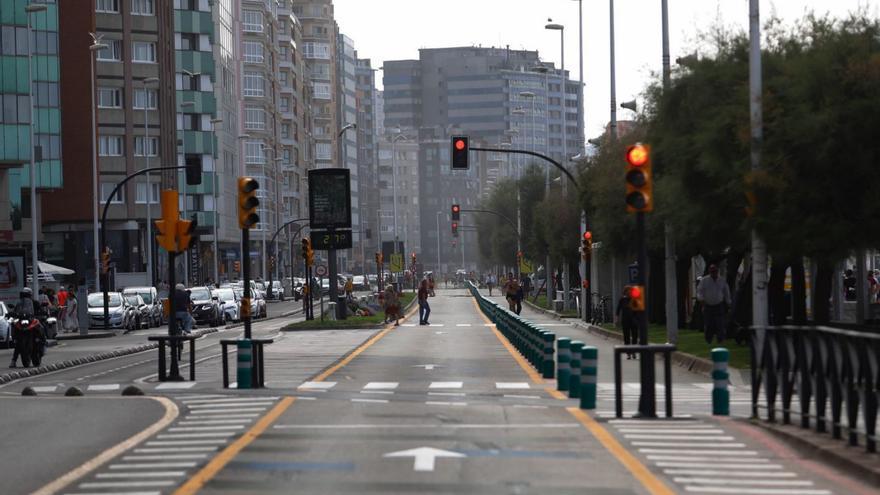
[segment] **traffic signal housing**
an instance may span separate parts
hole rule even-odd
[[[458,236],[458,223],[456,222],[452,222],[451,227],[451,229],[453,236]]]
[[[194,246],[197,242],[198,236],[194,234],[197,227],[197,223],[195,215],[193,215],[192,220],[179,220],[176,225],[177,229],[177,253],[182,252],[187,250]]]
[[[250,229],[260,221],[259,215],[256,212],[259,205],[259,200],[256,196],[256,191],[260,188],[258,183],[253,177],[239,177],[238,182],[239,225],[240,229]]]
[[[314,252],[312,248],[310,239],[305,237],[302,241],[302,255],[306,262],[307,266],[312,266],[314,261]]]
[[[451,208],[451,217],[453,221],[459,221],[460,217],[461,209],[459,204],[453,204]]]
[[[629,303],[630,309],[634,312],[645,312],[645,295],[644,286],[634,285],[629,288],[629,294],[630,298]]]
[[[109,272],[109,267],[111,255],[111,250],[106,246],[101,255],[101,272],[105,274]]]
[[[375,255],[375,260],[378,265],[379,265],[383,264],[384,258],[382,253],[378,252],[376,252]]]
[[[581,250],[584,260],[590,260],[591,256],[592,248],[592,231],[585,231],[582,236],[582,243]]]
[[[650,146],[639,143],[627,147],[625,155],[626,161],[626,204],[627,212],[653,212],[653,186],[651,156]]]
[[[177,253],[177,223],[179,220],[179,198],[177,190],[167,189],[161,191],[160,199],[161,211],[161,219],[154,221],[154,224],[158,232],[156,239],[160,247],[171,253]]]
[[[411,255],[411,264],[414,265],[417,263],[417,256],[415,252],[414,251]]]
[[[452,164],[452,170],[463,169],[465,170],[469,168],[469,138],[466,136],[453,136],[451,142],[452,148],[451,152]]]

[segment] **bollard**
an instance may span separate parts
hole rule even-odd
[[[551,379],[555,377],[554,362],[554,348],[555,334],[551,332],[545,332],[543,335],[543,364],[542,362],[543,370],[543,378],[547,379]]]
[[[711,354],[713,364],[712,379],[713,379],[712,402],[712,415],[719,415],[728,416],[730,413],[729,401],[730,403],[730,396],[728,388],[729,374],[728,370],[729,352],[727,348],[713,348]]]
[[[572,341],[570,345],[571,356],[570,361],[569,394],[569,398],[580,398],[580,392],[581,354],[584,344],[582,341]]]
[[[252,388],[252,376],[253,372],[252,359],[252,342],[247,339],[240,339],[237,344],[237,389],[248,389]]]
[[[557,390],[562,391],[567,391],[568,389],[570,373],[570,361],[571,357],[570,352],[570,346],[571,340],[565,336],[557,340]]]
[[[583,346],[581,354],[581,372],[580,409],[596,409],[597,382],[598,354],[598,348],[591,346]]]

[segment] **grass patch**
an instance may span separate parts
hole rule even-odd
[[[716,342],[710,345],[706,343],[702,332],[689,329],[679,329],[677,348],[680,352],[711,360],[711,349],[719,346]],[[731,339],[726,339],[723,345],[730,351],[729,367],[741,369],[749,369],[751,365],[750,348],[744,344],[740,345]],[[666,327],[661,325],[649,325],[648,333],[649,343],[666,343]],[[622,331],[611,323],[600,325],[605,329],[622,335]]]
[[[547,300],[546,295],[539,295],[533,303],[533,298],[529,296],[528,301],[534,304],[543,309],[547,309]],[[565,318],[575,318],[579,316],[577,310],[573,309],[569,309],[571,310],[561,312],[561,316]]]
[[[344,320],[330,320],[328,319],[320,320],[320,308],[316,305],[315,312],[316,320],[308,321],[302,321],[290,324],[282,328],[283,331],[295,330],[328,329],[365,328],[379,325],[383,323],[384,319],[384,311],[372,316],[350,316]],[[416,295],[408,291],[400,296],[401,303],[401,307],[405,308]],[[325,305],[325,311],[327,310]]]

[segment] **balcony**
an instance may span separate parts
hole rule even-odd
[[[214,26],[211,12],[207,12],[184,10],[176,10],[174,18],[175,31],[183,33],[196,33],[200,34],[213,35],[214,31]]]

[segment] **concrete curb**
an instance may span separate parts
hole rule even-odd
[[[287,329],[286,327],[282,327],[279,331],[286,332],[311,331],[338,330],[372,330],[384,328],[387,323],[378,323],[373,325],[367,325],[359,327],[301,327],[293,329]],[[417,298],[415,297],[400,311],[405,315],[417,302]]]
[[[623,335],[576,319],[562,317],[556,312],[542,308],[526,300],[525,303],[532,309],[559,320],[567,322],[585,330],[590,333],[601,336],[607,339],[617,340],[623,342]],[[709,377],[711,377],[711,373],[713,368],[713,364],[711,360],[702,358],[686,353],[677,351],[672,353],[672,361],[678,366],[692,372]],[[736,371],[734,368],[729,369]]]
[[[128,348],[115,350],[49,364],[34,368],[23,368],[17,371],[10,372],[0,375],[0,385],[24,378],[35,376],[51,372],[70,368],[81,365],[147,351],[158,347],[158,343],[149,343]],[[196,330],[193,333],[200,337],[204,335],[217,332],[217,327],[203,330]]]
[[[880,486],[880,457],[867,453],[863,444],[852,448],[845,440],[833,440],[829,434],[822,434],[793,425],[785,425],[769,423],[763,420],[749,419],[741,419],[747,424],[758,427],[770,433],[783,441],[792,445],[798,452],[832,466],[844,472],[849,475],[873,486]]]
[[[93,339],[108,338],[116,336],[116,332],[102,332],[94,332],[84,335],[79,334],[79,333],[61,334],[60,333],[56,335],[56,340],[62,341],[71,340],[82,340]]]

